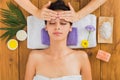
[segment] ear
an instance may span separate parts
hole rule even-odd
[[[72,27],[70,27],[70,33],[72,31]]]
[[[47,31],[47,26],[45,26],[45,31]]]

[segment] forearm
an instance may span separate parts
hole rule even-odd
[[[93,12],[94,11],[104,3],[108,0],[91,0],[90,3],[89,3],[83,8],[79,11],[78,12],[79,17],[78,15],[79,19],[80,19],[87,15],[88,14]]]
[[[33,15],[35,15],[36,11],[38,11],[38,8],[29,1],[31,0],[13,0],[17,3],[24,9],[28,12]]]

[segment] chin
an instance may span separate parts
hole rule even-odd
[[[50,37],[52,41],[63,41],[67,39],[67,35],[63,35],[62,34],[58,35],[51,35]]]
[[[62,41],[66,40],[66,38],[61,36],[57,37],[52,37],[51,40],[56,41]]]
[[[52,40],[59,41],[65,40],[63,39],[65,38],[57,37],[56,38],[52,38]]]

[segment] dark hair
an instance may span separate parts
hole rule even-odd
[[[52,10],[62,10],[67,11],[65,10],[69,10],[71,9],[67,6],[65,4],[63,0],[58,0],[52,3],[51,4],[48,8]]]
[[[55,10],[60,10],[69,11],[71,9],[67,6],[66,6],[63,0],[58,0],[52,3],[51,4],[48,8],[48,9]],[[47,23],[45,20],[45,25]],[[70,24],[71,25],[72,25],[71,21]]]

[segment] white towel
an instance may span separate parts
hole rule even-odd
[[[46,45],[42,44],[41,33],[41,29],[45,27],[45,25],[44,21],[37,18],[33,16],[28,16],[27,19],[27,31],[28,35],[27,44],[27,48],[32,49],[43,49],[49,47]],[[96,16],[92,14],[90,14],[80,20],[74,23],[73,23],[72,27],[77,27],[78,33],[78,42],[76,46],[68,46],[71,48],[82,48],[81,43],[82,40],[87,39],[89,33],[88,32],[85,28],[87,25],[93,25],[95,28],[96,29]],[[97,46],[96,45],[96,30],[92,32],[90,34],[89,40],[89,44],[88,48],[93,47]]]

